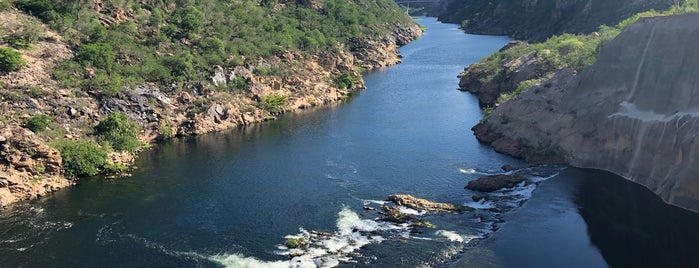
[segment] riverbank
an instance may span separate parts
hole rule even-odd
[[[326,105],[282,115],[276,120],[216,133],[172,139],[141,153],[131,177],[107,181],[99,177],[83,179],[77,187],[71,187],[39,200],[17,204],[1,213],[3,240],[0,254],[12,266],[44,266],[65,267],[79,259],[84,266],[122,266],[179,267],[199,265],[205,267],[288,264],[292,257],[274,254],[288,237],[301,233],[299,229],[324,231],[333,234],[321,248],[331,253],[327,257],[342,256],[341,264],[364,266],[390,266],[400,262],[410,267],[426,263],[438,264],[448,260],[474,236],[490,232],[491,219],[480,221],[476,215],[491,213],[485,210],[467,214],[445,213],[424,215],[437,228],[424,228],[421,235],[401,228],[354,236],[355,230],[372,230],[377,213],[362,209],[393,194],[403,193],[441,203],[461,204],[472,201],[469,190],[462,189],[467,181],[479,175],[462,173],[461,169],[496,170],[505,164],[518,165],[518,161],[493,152],[462,131],[482,116],[474,97],[454,90],[453,73],[461,70],[463,61],[474,62],[510,41],[507,37],[465,35],[454,25],[440,24],[432,18],[421,18],[429,29],[420,39],[401,48],[404,63],[366,74],[366,89],[340,105]],[[333,239],[359,239],[367,236],[372,243],[350,253],[337,252],[340,243]],[[43,259],[31,258],[37,255],[52,257]]]
[[[39,35],[45,37],[29,48],[20,50],[26,65],[18,70],[0,75],[1,120],[0,143],[0,205],[6,206],[17,201],[38,198],[74,184],[75,174],[67,174],[66,166],[77,167],[83,164],[65,162],[80,160],[74,157],[68,158],[54,148],[58,140],[74,143],[95,140],[94,126],[109,114],[122,113],[130,121],[138,124],[138,138],[143,145],[177,136],[198,135],[271,120],[282,113],[340,101],[364,87],[360,72],[374,70],[400,63],[400,57],[397,48],[420,36],[422,31],[417,24],[394,24],[389,34],[377,37],[354,38],[332,50],[309,53],[288,49],[272,57],[244,60],[239,66],[227,68],[213,66],[214,72],[198,83],[191,83],[183,91],[172,87],[181,87],[183,83],[165,86],[154,83],[131,84],[113,94],[102,94],[94,90],[77,87],[65,87],[64,82],[57,79],[53,68],[76,55],[69,43],[35,18],[26,15],[11,7],[0,12],[0,20],[6,25],[39,25]],[[106,159],[99,159],[107,164],[95,167],[105,171],[107,165],[122,170],[133,163],[136,153],[110,149],[110,144],[100,144]],[[95,69],[87,68],[79,71],[97,83],[98,74]],[[27,122],[42,119],[41,128],[29,130]],[[101,152],[89,152],[95,156]]]

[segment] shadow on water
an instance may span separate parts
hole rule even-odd
[[[593,244],[597,246],[605,259],[611,267],[699,267],[699,262],[697,241],[699,241],[699,214],[666,204],[649,190],[637,184],[628,181],[608,172],[589,170],[589,174],[580,187],[575,202],[579,207],[579,212],[587,224],[588,228],[588,234]]]

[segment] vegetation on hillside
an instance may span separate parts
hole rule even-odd
[[[142,147],[142,142],[138,139],[140,128],[136,123],[129,121],[126,115],[122,113],[117,112],[110,114],[100,122],[95,128],[95,133],[101,145],[108,148],[112,148],[118,151],[123,151],[134,152]]]
[[[652,9],[663,10],[672,7],[672,1],[666,0],[639,0],[635,1],[619,0],[592,1],[584,0],[568,0],[564,1],[550,0],[529,1],[509,0],[474,1],[452,0],[443,0],[443,10],[439,14],[440,21],[444,21],[462,24],[462,28],[471,33],[508,35],[518,39],[534,42],[541,42],[555,35],[560,35],[565,33],[582,34],[590,33],[596,30],[598,26],[603,24],[614,25],[623,19],[637,13]]]
[[[361,66],[352,66],[350,58],[316,77],[298,77],[312,75],[337,59],[345,60],[350,49],[369,41],[385,40],[397,27],[415,24],[393,0],[161,0],[153,1],[131,0],[0,0],[0,76],[1,124],[17,125],[32,131],[32,135],[60,151],[66,175],[76,177],[121,170],[125,167],[115,162],[130,160],[123,155],[134,154],[146,145],[140,139],[167,138],[179,133],[198,133],[189,128],[215,114],[215,123],[244,114],[244,123],[267,119],[284,112],[295,98],[330,92],[324,86],[334,87],[341,93],[361,85]],[[318,93],[305,88],[318,81],[327,83],[314,88]],[[145,88],[154,94],[132,93]],[[221,109],[209,110],[214,102]],[[212,81],[214,74],[221,78]]]
[[[90,140],[75,141],[69,140],[59,140],[51,144],[60,151],[63,161],[63,165],[67,175],[70,177],[83,176],[94,176],[103,170],[108,163],[107,160],[107,153],[103,148],[98,146],[94,141]]]
[[[133,153],[143,147],[143,143],[138,138],[140,128],[133,122],[128,120],[125,114],[121,113],[113,113],[101,120],[94,130],[94,135],[81,140],[77,140],[60,139],[52,142],[52,146],[60,151],[66,173],[69,177],[88,176],[93,176],[101,172],[120,172],[125,168],[122,164],[116,163],[112,163],[108,158],[109,151],[125,151]]]
[[[49,115],[41,114],[37,114],[26,119],[25,127],[26,127],[34,132],[40,132],[45,130],[51,122],[51,118]]]
[[[82,88],[91,93],[114,95],[124,86],[147,82],[169,85],[173,83],[180,85],[184,82],[197,83],[207,80],[215,66],[234,67],[252,61],[277,55],[287,50],[311,53],[338,49],[338,42],[344,42],[351,37],[375,37],[387,34],[391,27],[385,27],[397,23],[409,23],[406,16],[398,15],[399,10],[391,0],[325,0],[316,2],[323,8],[308,7],[288,1],[265,0],[261,1],[211,1],[189,0],[140,1],[133,0],[104,1],[104,5],[89,1],[15,0],[14,5],[25,12],[38,17],[56,31],[62,33],[66,41],[77,49],[75,58],[60,64],[54,71],[54,76],[62,81],[64,86]],[[117,13],[116,19],[112,18],[111,13]]]
[[[523,43],[505,50],[497,52],[483,59],[477,65],[488,75],[480,79],[482,84],[504,80],[508,74],[503,70],[502,63],[511,61],[531,53],[536,56],[541,68],[539,77],[520,82],[517,87],[508,92],[502,94],[498,99],[498,103],[502,103],[544,80],[558,69],[569,68],[579,71],[595,62],[600,50],[604,45],[637,20],[644,17],[665,16],[675,14],[676,10],[674,7],[665,11],[658,11],[652,10],[636,14],[620,22],[614,26],[601,25],[598,31],[588,35],[580,35],[566,34],[554,36],[541,43]],[[699,11],[697,0],[685,1],[679,10],[686,12],[695,12]]]
[[[0,73],[5,72],[9,72],[19,70],[25,63],[21,56],[21,53],[11,48],[6,48],[0,47]]]

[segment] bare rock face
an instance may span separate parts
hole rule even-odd
[[[474,127],[477,137],[484,142],[498,144],[502,138],[517,142],[521,150],[509,153],[533,162],[549,159],[559,160],[574,166],[607,170],[645,186],[669,203],[699,212],[699,129],[699,61],[699,47],[692,45],[699,43],[699,14],[641,19],[604,46],[596,63],[576,75],[570,70],[562,70],[545,85],[534,87],[498,107],[481,125]]]
[[[488,175],[469,182],[465,188],[471,190],[483,192],[492,192],[504,188],[511,188],[524,181],[526,181],[524,177],[517,175]]]
[[[354,56],[357,64],[369,70],[377,69],[393,65],[400,63],[400,56],[398,51],[398,47],[406,44],[422,34],[422,30],[415,23],[408,26],[402,26],[395,29],[390,36],[387,36],[379,40],[370,40],[366,38],[351,38],[348,42],[348,47]]]
[[[62,159],[59,152],[37,139],[32,132],[21,128],[4,126],[0,134],[0,177],[0,206],[5,206],[16,201],[37,198],[72,184],[69,180],[63,178]]]

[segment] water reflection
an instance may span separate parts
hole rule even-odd
[[[593,244],[597,246],[605,259],[611,267],[699,267],[699,247],[697,243],[699,239],[699,214],[663,203],[660,199],[647,189],[639,185],[628,181],[608,172],[590,170],[588,176],[581,185],[575,202],[580,206],[579,211],[588,226],[588,233]]]

